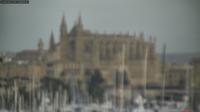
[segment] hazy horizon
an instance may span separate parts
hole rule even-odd
[[[60,41],[59,40],[59,27],[63,13],[65,15],[68,28],[68,33],[71,28],[81,12],[84,28],[88,29],[93,32],[105,33],[127,33],[132,34],[136,33],[138,36],[140,32],[145,32],[145,37],[147,40],[150,35],[155,36],[157,40],[156,45],[156,51],[160,53],[162,50],[162,46],[165,42],[167,45],[167,53],[200,53],[200,44],[199,46],[200,39],[200,0],[176,0],[170,1],[154,0],[148,1],[150,0],[103,0],[99,1],[95,0],[61,0],[57,1],[53,0],[30,0],[30,4],[26,5],[0,5],[0,51],[20,51],[24,49],[35,49],[37,46],[37,42],[39,38],[42,38],[45,44],[45,48],[47,48],[49,42],[50,32],[53,30],[56,42]]]

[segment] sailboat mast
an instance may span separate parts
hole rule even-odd
[[[145,51],[144,64],[144,96],[146,96],[147,82],[147,65],[148,61],[147,63],[148,59],[148,46],[145,47]]]
[[[18,100],[17,102],[18,97],[17,99],[18,95],[18,90],[17,85],[15,79],[14,82],[14,94],[15,92],[14,96],[15,94],[14,101],[14,111],[17,112],[17,108]]]
[[[116,81],[117,77],[115,73],[114,78],[114,91],[113,95],[115,96],[114,99],[114,107],[116,110],[117,98],[117,93],[116,95],[117,91],[117,79]]]
[[[162,85],[162,106],[164,104],[165,90],[165,84],[166,86],[165,82],[166,84],[166,79],[164,78],[166,78],[165,74],[166,76],[165,71],[165,65],[166,51],[166,44],[164,44],[163,49],[162,63],[162,70],[161,68],[162,72],[162,76],[163,78],[162,82],[163,80]]]
[[[32,91],[32,97],[31,95],[32,99],[32,104],[31,102],[32,106],[32,111],[34,112],[35,110],[35,77],[33,73],[32,76],[32,88],[31,93]]]
[[[125,65],[125,46],[123,43],[122,50],[121,58],[122,62],[120,68],[120,72],[122,73],[121,76],[121,88],[120,97],[121,95],[120,99],[121,103],[120,101],[120,112],[123,112],[124,102],[124,79]]]

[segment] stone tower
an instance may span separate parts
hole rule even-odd
[[[43,50],[44,45],[42,39],[40,38],[38,42],[38,51],[40,52],[44,51]]]
[[[67,39],[68,35],[67,30],[67,26],[65,20],[65,16],[63,15],[60,27],[60,59],[65,62],[67,61],[67,49],[68,37]]]
[[[79,15],[77,23],[77,26],[78,30],[81,30],[79,31],[83,30],[83,25],[81,15]]]
[[[83,31],[83,27],[81,15],[80,14],[76,22],[75,23],[75,24],[72,29],[71,32],[72,36],[74,37],[78,37],[82,36]]]
[[[49,52],[54,52],[56,49],[56,45],[55,44],[53,32],[52,31],[50,35],[49,46]]]
[[[38,60],[40,61],[44,61],[44,44],[41,38],[40,38],[38,42],[38,49],[39,55]]]

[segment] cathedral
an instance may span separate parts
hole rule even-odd
[[[49,47],[46,53],[46,59],[45,57],[46,65],[46,69],[47,75],[57,77],[61,77],[65,78],[72,74],[81,80],[84,79],[84,73],[88,70],[99,69],[109,85],[112,85],[113,80],[113,76],[122,64],[122,58],[123,46],[124,48],[124,65],[125,71],[128,75],[128,79],[131,86],[136,87],[144,85],[144,80],[145,74],[147,79],[146,84],[158,84],[160,80],[159,64],[158,60],[156,56],[155,49],[156,39],[150,36],[146,41],[142,32],[138,35],[122,34],[123,33],[113,34],[108,34],[94,33],[86,29],[85,29],[80,16],[78,18],[71,30],[68,29],[67,24],[65,20],[65,16],[63,16],[61,21],[60,28],[60,35],[58,44],[55,42],[53,32],[51,32],[49,43]]]
[[[18,85],[22,87],[26,86],[29,91],[32,87],[33,81],[36,87],[40,87],[42,79],[49,78],[57,79],[66,84],[71,80],[72,76],[77,82],[81,82],[82,87],[86,81],[88,77],[88,71],[92,71],[92,72],[96,70],[100,71],[101,75],[104,80],[106,85],[105,89],[112,88],[108,90],[110,90],[117,85],[117,80],[122,81],[126,76],[126,82],[128,82],[125,87],[129,90],[128,88],[142,88],[146,87],[148,88],[157,87],[161,85],[162,77],[160,70],[160,64],[155,52],[155,48],[156,42],[155,38],[150,36],[149,39],[145,39],[145,38],[143,33],[131,35],[127,33],[126,34],[122,33],[95,33],[88,30],[84,28],[81,17],[80,15],[71,30],[68,29],[67,24],[65,20],[65,16],[62,16],[59,32],[59,41],[55,43],[54,35],[51,31],[49,42],[49,47],[45,50],[43,40],[39,39],[37,46],[37,49],[26,49],[18,52],[10,58],[10,56],[3,56],[3,60],[0,64],[0,76],[1,80],[0,83],[5,84],[10,84],[5,82],[5,80],[13,81],[17,80],[19,83]],[[156,90],[148,90],[148,95],[155,95],[160,93]],[[7,86],[4,88],[0,88],[0,91],[4,91]],[[121,76],[120,73],[125,73]],[[124,78],[120,77],[124,76]]]
[[[39,82],[42,78],[47,76],[50,77],[61,79],[65,82],[73,75],[76,79],[84,82],[87,77],[86,75],[88,70],[92,71],[96,69],[100,71],[108,86],[113,86],[115,78],[115,74],[119,71],[123,64],[123,70],[128,80],[130,87],[144,87],[144,85],[161,85],[162,77],[160,70],[160,64],[156,55],[155,50],[155,46],[156,42],[155,38],[150,36],[149,39],[145,39],[143,33],[131,35],[127,33],[112,33],[108,34],[96,33],[90,31],[84,28],[81,17],[80,15],[71,30],[68,29],[65,19],[64,15],[61,20],[60,28],[59,33],[59,41],[55,43],[53,31],[51,32],[49,42],[49,48],[44,49],[44,42],[40,38],[37,45],[38,49],[26,49],[16,53],[13,57],[11,61],[0,64],[0,77],[28,77],[28,79],[35,79]]]

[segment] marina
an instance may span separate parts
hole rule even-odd
[[[200,0],[55,0],[0,0],[0,101],[0,112],[200,112],[200,48],[199,43],[200,27]]]

